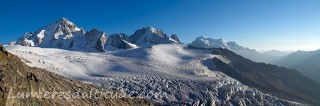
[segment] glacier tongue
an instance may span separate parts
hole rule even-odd
[[[137,96],[146,97],[163,104],[178,105],[303,105],[298,103],[289,101],[272,96],[261,92],[256,89],[250,88],[220,72],[214,70],[210,70],[200,63],[209,58],[216,57],[228,63],[228,60],[218,55],[211,55],[209,50],[200,50],[186,49],[184,44],[160,44],[158,45],[154,45],[150,48],[137,48],[114,51],[110,51],[99,53],[85,52],[65,51],[67,50],[32,47],[32,48],[20,46],[6,46],[9,52],[21,57],[28,65],[43,68],[61,75],[91,83],[96,84],[103,87],[110,88],[124,92],[132,96]]]

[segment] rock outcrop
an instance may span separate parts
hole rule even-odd
[[[87,33],[85,35],[85,40],[86,38],[85,45],[86,47],[91,48],[95,48],[97,50],[101,51],[105,51],[104,46],[105,46],[108,35],[107,34],[103,32],[98,30],[98,29],[95,28],[93,29]]]
[[[133,46],[134,44],[132,44],[128,42],[127,43],[128,36],[126,34],[122,33],[118,34],[113,34],[109,36],[106,44],[111,46],[123,49],[127,49],[134,48],[134,46]]]
[[[172,34],[170,38],[178,42],[179,43],[181,43],[181,41],[180,41],[178,36],[176,34]]]

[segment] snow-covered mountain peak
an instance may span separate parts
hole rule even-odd
[[[147,26],[149,27],[144,27],[141,29],[136,30],[134,34],[133,35],[129,37],[129,41],[132,43],[139,45],[154,44],[161,44],[168,43],[179,42],[177,41],[172,39],[165,34],[162,30],[154,28],[155,27]]]
[[[84,36],[85,31],[79,28],[73,23],[65,18],[62,18],[58,20],[54,22],[53,22],[46,26],[39,29],[34,33],[29,33],[25,34],[18,40],[16,44],[18,45],[29,46],[36,46],[54,48],[71,48],[76,45],[73,45],[75,42],[73,38],[77,38],[83,36]]]
[[[94,29],[90,30],[90,32],[98,32],[103,33],[103,32],[96,28],[92,28]]]
[[[199,36],[201,37],[197,37],[195,41],[193,41],[190,45],[194,47],[201,48],[207,48],[205,49],[210,48],[228,48],[228,41],[226,41],[222,39],[214,39],[204,36]]]
[[[90,39],[92,37],[96,37],[100,38],[102,36],[107,36],[107,34],[100,30],[96,28],[93,28],[93,29],[86,33],[85,37],[88,39]]]
[[[63,17],[58,21],[60,21],[71,22],[69,20]]]
[[[158,30],[157,29],[151,26],[147,26],[147,27],[142,28],[145,29],[148,31],[150,31],[154,33]]]
[[[162,30],[154,28],[155,27],[149,26],[148,27],[144,27],[141,29],[140,29],[143,33],[147,35],[151,34],[155,34],[160,36],[165,37],[167,36]]]
[[[256,50],[245,47],[242,46],[237,44],[236,42],[232,41],[227,41],[223,39],[213,39],[208,37],[202,36],[198,37],[197,38],[197,39],[191,43],[189,45],[190,48],[205,49],[222,48],[224,48],[232,51],[242,56],[254,61],[259,62],[270,62],[275,60],[275,58],[274,56],[270,56],[262,54],[257,51]]]
[[[195,39],[207,39],[207,37],[205,36],[200,36]]]
[[[80,27],[79,29],[74,23],[70,21],[65,18],[61,18],[61,19],[54,22],[43,28],[42,29],[49,31],[58,31],[60,30],[64,32],[64,33],[68,33],[78,31],[80,31]]]
[[[70,24],[73,24],[74,25],[72,22],[65,18],[62,18],[56,21],[56,23]]]
[[[21,45],[24,46],[34,46],[34,42],[31,40],[33,37],[34,33],[30,32],[27,32],[25,33],[17,40],[15,44]]]
[[[199,36],[201,37],[197,37],[196,40],[207,41],[215,40],[218,41],[225,42],[229,42],[221,38],[217,39],[214,39],[209,37],[203,36]]]
[[[217,40],[219,40],[219,41],[227,43],[228,42],[230,42],[225,40],[221,38]]]
[[[109,36],[104,32],[95,28],[87,32],[82,28],[77,27],[74,23],[65,18],[62,18],[58,20],[51,23],[46,26],[39,29],[33,33],[27,33],[23,35],[20,39],[18,39],[15,45],[30,46],[36,46],[46,48],[58,48],[70,50],[81,51],[85,50],[86,51],[95,51],[94,49],[101,51],[105,51],[105,49],[110,47],[113,48],[124,49],[135,48],[136,46],[147,47],[154,44],[176,43],[180,43],[178,36],[176,35],[171,36],[171,38],[166,35],[162,30],[155,28],[151,26],[144,27],[135,31],[135,32],[132,36],[128,36],[125,34],[116,34],[112,36]]]
[[[58,20],[54,23],[57,23],[61,25],[67,25],[76,26],[74,23],[65,18],[62,18]]]
[[[239,46],[236,42],[232,41],[225,41],[227,45],[232,46]]]
[[[81,26],[80,31],[82,35],[83,33],[83,36],[86,32]]]
[[[238,45],[236,42],[231,41],[227,41],[221,38],[219,39],[214,39],[209,37],[203,36],[199,36],[201,37],[197,37],[195,41],[194,41],[190,44],[189,45],[193,47],[200,48],[208,49],[211,48],[225,48],[231,50],[242,50],[247,49],[243,47]]]

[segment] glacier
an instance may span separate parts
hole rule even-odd
[[[215,57],[227,63],[230,61],[222,56],[210,54],[211,50],[201,50],[189,49],[187,45],[175,43],[168,44],[160,44],[149,47],[139,47],[131,49],[123,49],[114,51],[96,52],[84,52],[64,50],[55,48],[25,47],[27,46],[4,46],[8,51],[20,57],[28,65],[45,69],[59,74],[64,76],[103,87],[120,91],[132,96],[136,96],[148,98],[161,104],[178,105],[237,105],[241,106],[250,105],[305,105],[303,104],[278,98],[274,96],[260,92],[260,91],[242,84],[238,81],[218,71],[209,69],[203,65],[204,60]]]

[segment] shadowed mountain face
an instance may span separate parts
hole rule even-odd
[[[215,64],[204,64],[210,68],[218,69],[229,76],[236,79],[242,83],[251,87],[256,88],[264,92],[283,98],[296,101],[303,102],[308,104],[319,105],[320,97],[320,85],[316,82],[304,76],[298,72],[294,70],[282,67],[278,67],[274,65],[271,65],[263,63],[257,63],[245,58],[230,51],[226,49],[218,48],[212,50],[212,54],[219,55],[223,56],[231,61],[230,63],[226,63],[217,58],[214,58],[208,61],[211,61]]]
[[[320,82],[320,76],[319,78],[320,72],[320,50],[316,50],[318,51],[299,51],[292,53],[283,59],[275,63],[276,65],[283,66],[290,68],[296,69],[297,70],[301,73],[310,78],[318,82]]]
[[[69,79],[47,71],[42,69],[30,67],[26,65],[17,57],[9,53],[5,50],[1,44],[0,45],[0,106],[8,105],[6,106],[23,105],[31,105],[29,106],[38,105],[63,105],[67,106],[74,105],[101,105],[99,106],[110,105],[153,105],[148,100],[136,98],[130,98],[122,93],[110,90],[103,90],[106,92],[121,95],[123,96],[120,98],[115,98],[111,96],[107,96],[102,98],[97,99],[89,98],[83,98],[86,94],[92,90],[97,90],[102,91],[101,88],[88,84],[83,83]],[[67,98],[66,95],[62,97],[66,98],[59,98],[58,95],[52,96],[55,92],[63,92],[65,93],[70,92],[73,96],[76,92],[80,92],[79,94],[80,98]],[[45,95],[45,92],[48,92],[50,96],[44,96],[39,95],[27,97],[27,92],[36,93],[40,93],[41,92]],[[21,95],[23,93],[26,95]]]

